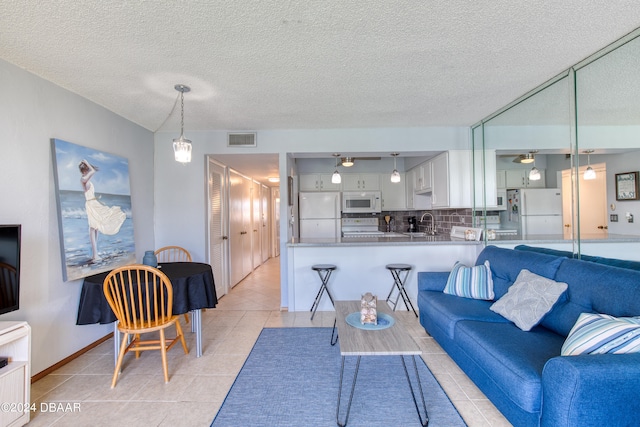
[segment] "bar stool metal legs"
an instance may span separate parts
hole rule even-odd
[[[385,266],[390,271],[394,281],[386,300],[389,305],[393,307],[394,312],[401,296],[407,311],[411,308],[412,309],[416,317],[419,317],[409,297],[405,288],[405,282],[413,266],[406,264],[389,264]],[[396,289],[398,293],[395,298],[393,301],[392,295]],[[404,278],[400,274],[404,272]]]
[[[312,270],[316,271],[321,281],[321,285],[310,310],[312,312],[311,319],[312,321],[319,304],[322,296],[325,290],[333,306],[334,302],[333,298],[327,286],[330,277],[333,271],[337,268],[335,265],[327,264],[312,265]]]

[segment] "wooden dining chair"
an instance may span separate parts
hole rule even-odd
[[[159,263],[164,262],[193,262],[190,253],[185,249],[179,246],[166,246],[154,251]]]
[[[154,254],[156,255],[158,263],[165,262],[193,262],[189,251],[179,246],[165,246],[155,251]],[[184,313],[184,318],[186,323],[189,323],[189,317],[188,313]]]
[[[144,265],[129,265],[112,270],[104,280],[103,289],[107,301],[119,322],[118,329],[124,335],[120,349],[112,381],[111,389],[115,387],[124,356],[127,352],[134,351],[138,359],[141,351],[152,350],[160,350],[161,354],[165,383],[169,382],[166,353],[179,339],[186,355],[188,350],[177,315],[172,315],[173,291],[171,283],[167,276],[156,268]],[[176,332],[176,338],[166,338],[164,329],[175,324]],[[142,340],[141,335],[158,331],[159,339]]]

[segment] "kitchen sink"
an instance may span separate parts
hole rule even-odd
[[[426,237],[428,234],[424,232],[404,232],[403,234],[407,236],[414,237]]]

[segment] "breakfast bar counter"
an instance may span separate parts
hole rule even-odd
[[[379,301],[384,301],[394,282],[386,267],[387,264],[399,263],[412,265],[412,269],[404,285],[411,300],[415,306],[417,295],[417,271],[449,271],[456,261],[472,264],[484,246],[482,242],[475,241],[453,240],[448,236],[408,237],[384,237],[317,239],[304,239],[292,241],[287,244],[288,260],[288,311],[309,311],[318,291],[318,277],[312,266],[318,264],[332,264],[337,266],[327,285],[334,300],[359,300],[363,293],[370,292],[377,296]],[[327,296],[321,299],[318,311],[333,311],[331,302]],[[405,310],[401,301],[396,309]]]
[[[363,293],[370,292],[385,300],[393,284],[393,279],[386,268],[387,264],[399,263],[412,265],[412,269],[406,281],[405,287],[411,300],[415,305],[417,294],[417,271],[450,271],[455,262],[459,261],[467,265],[473,265],[478,255],[485,245],[484,241],[467,241],[442,234],[434,236],[354,237],[293,239],[287,243],[288,261],[288,311],[309,311],[319,287],[317,275],[311,268],[314,264],[332,264],[337,266],[327,286],[335,300],[358,300]],[[605,236],[586,236],[581,242],[582,254],[632,260],[630,254],[640,253],[640,236],[609,235]],[[573,241],[561,235],[538,236],[502,235],[486,244],[509,248],[523,244],[567,251],[573,251]],[[328,297],[323,297],[317,311],[333,311]],[[396,309],[405,310],[401,301]]]

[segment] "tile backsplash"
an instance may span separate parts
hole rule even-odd
[[[343,217],[354,217],[373,216],[379,218],[379,231],[387,231],[386,223],[384,217],[387,215],[391,217],[390,226],[390,231],[397,232],[406,232],[409,228],[409,217],[416,217],[418,231],[427,231],[427,228],[431,226],[431,219],[428,215],[421,223],[420,219],[425,212],[429,212],[435,217],[436,227],[436,231],[440,234],[449,234],[453,226],[472,226],[472,209],[435,209],[433,210],[407,211],[384,211],[380,214],[371,215],[343,214]]]

